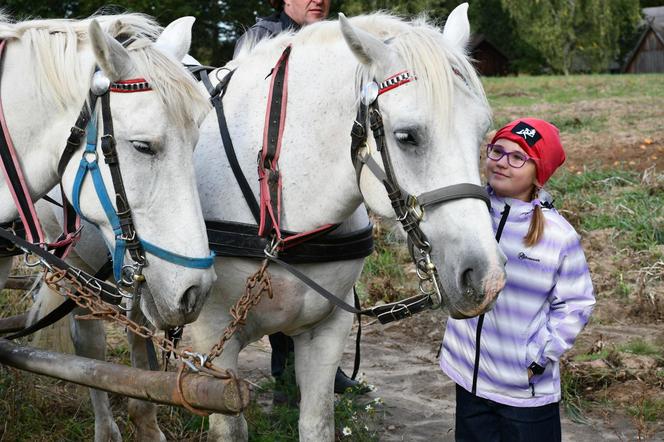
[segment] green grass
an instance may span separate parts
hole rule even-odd
[[[599,352],[590,354],[582,354],[578,355],[573,358],[574,361],[583,362],[598,360],[607,358],[609,354],[609,350],[608,349],[604,349]]]
[[[664,399],[656,399],[644,398],[640,403],[627,407],[627,411],[633,416],[641,418],[647,422],[654,422],[659,420],[664,414]]]
[[[664,74],[612,75],[602,74],[600,75],[540,76],[496,77],[483,78],[483,82],[491,104],[493,108],[501,108],[509,106],[528,106],[541,103],[554,104],[562,104],[588,100],[595,100],[610,97],[647,97],[651,98],[664,97]]]
[[[628,343],[620,347],[620,350],[624,352],[629,353],[636,355],[655,356],[663,356],[662,349],[651,343],[639,338],[631,341]]]
[[[336,395],[334,408],[335,440],[345,440],[363,442],[372,442],[378,440],[377,430],[384,417],[383,401],[379,398],[372,400],[366,396],[350,390],[340,395]],[[257,402],[256,395],[249,408],[244,413],[249,426],[249,442],[297,442],[299,438],[298,426],[299,410],[296,406],[275,405],[269,410]],[[280,390],[290,402],[296,403],[299,394],[294,378],[294,372],[290,364],[283,375],[283,382],[265,381],[260,387],[264,400],[270,401],[272,397],[272,392],[276,389]]]
[[[565,210],[564,214],[576,227],[586,231],[599,229],[614,228],[619,232],[617,240],[619,245],[627,246],[636,250],[645,250],[664,243],[664,193],[659,189],[640,184],[640,176],[634,172],[615,170],[600,170],[587,170],[579,174],[563,171],[551,180],[547,186],[555,198],[555,207]]]

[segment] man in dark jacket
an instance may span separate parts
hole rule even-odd
[[[238,54],[242,46],[249,37],[255,42],[263,38],[271,37],[285,30],[298,30],[303,26],[322,20],[328,17],[331,0],[269,0],[271,5],[275,8],[275,12],[267,17],[258,18],[256,24],[249,28],[246,33],[239,38],[235,46],[234,57]],[[288,403],[288,396],[283,392],[289,388],[285,385],[288,381],[287,367],[292,368],[292,354],[294,347],[292,338],[279,332],[268,336],[272,347],[271,366],[271,371],[277,385],[274,396],[275,403]],[[346,389],[360,386],[359,382],[348,377],[339,367],[335,377],[334,393],[343,393]],[[362,392],[368,391],[363,386]]]
[[[255,42],[263,38],[272,36],[286,30],[298,30],[303,26],[322,20],[328,17],[330,6],[330,0],[269,0],[270,4],[275,8],[275,12],[267,17],[258,18],[256,24],[249,28],[246,33],[239,38],[235,47],[234,56],[236,56],[247,37],[251,36]]]

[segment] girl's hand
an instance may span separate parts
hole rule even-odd
[[[528,378],[529,382],[534,375],[533,371],[529,368],[527,368]]]

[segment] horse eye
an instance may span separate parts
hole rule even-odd
[[[394,135],[397,141],[402,144],[408,144],[413,146],[417,146],[418,144],[417,140],[413,133],[410,131],[396,131],[395,130]]]
[[[149,155],[155,155],[156,153],[151,147],[150,143],[149,142],[139,141],[131,141],[131,142],[133,146],[138,152]]]

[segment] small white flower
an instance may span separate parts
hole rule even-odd
[[[375,385],[371,384],[367,384],[367,386],[370,390],[370,391],[374,392],[378,391],[378,389]]]
[[[371,411],[373,408],[371,404],[367,404],[365,408],[366,411]]]
[[[375,398],[373,402],[376,404],[384,404],[384,400],[380,397],[376,397],[378,398]]]
[[[350,427],[347,426],[342,429],[342,432],[344,436],[348,436],[352,435],[352,431]]]
[[[364,426],[365,431],[369,431],[369,429],[367,425]]]

